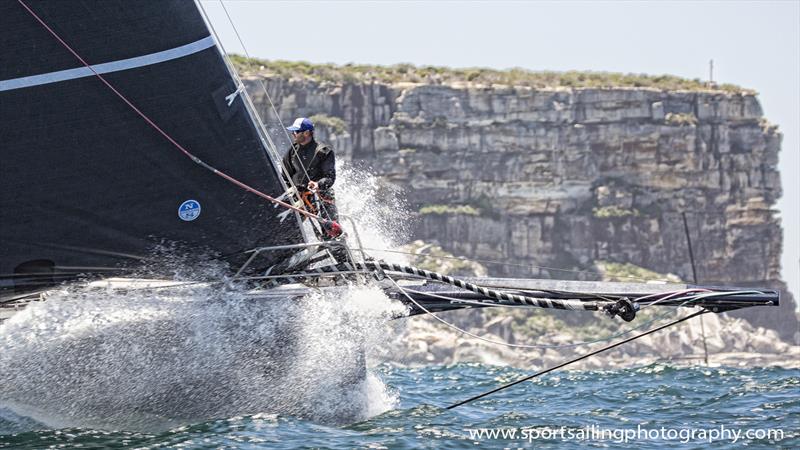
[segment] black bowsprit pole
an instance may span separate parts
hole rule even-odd
[[[656,328],[608,346],[598,350],[578,357],[553,367],[541,371],[513,382],[508,383],[481,394],[452,405],[445,407],[449,410],[465,404],[479,399],[526,381],[576,362],[611,349],[623,344],[672,326],[702,314],[709,312],[705,309]]]

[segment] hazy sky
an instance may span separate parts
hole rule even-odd
[[[328,2],[225,0],[225,5],[252,57],[339,64],[354,63],[389,65],[399,63],[456,67],[523,68],[534,70],[577,70],[676,75],[688,78],[708,79],[708,60],[714,59],[714,79],[721,83],[731,83],[757,90],[766,118],[778,125],[784,136],[780,159],[784,196],[779,203],[784,231],[783,276],[796,298],[800,292],[800,0],[774,1],[642,1],[476,2],[454,1],[332,1]],[[228,52],[243,53],[218,0],[201,0]]]

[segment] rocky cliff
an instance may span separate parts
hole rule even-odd
[[[330,81],[306,75],[284,76],[264,68],[246,74],[245,81],[266,123],[276,121],[260,85],[263,81],[284,123],[297,116],[315,116],[318,124],[318,137],[333,144],[341,160],[363,163],[389,183],[402,187],[420,219],[413,230],[414,238],[439,242],[445,250],[471,258],[511,262],[515,265],[487,265],[491,275],[592,279],[600,263],[630,263],[661,273],[672,273],[689,282],[693,278],[684,223],[685,216],[696,262],[699,283],[770,286],[782,290],[782,308],[757,308],[738,314],[755,324],[775,329],[785,338],[795,339],[798,328],[794,302],[780,279],[782,232],[775,205],[782,191],[777,165],[782,134],[765,119],[755,93],[742,90],[702,89],[671,90],[658,87],[541,87],[524,83],[487,85],[470,79],[387,80],[347,77]]]

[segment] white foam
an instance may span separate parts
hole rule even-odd
[[[206,420],[246,414],[272,413],[296,415],[328,423],[345,423],[364,419],[393,407],[394,400],[374,374],[363,378],[364,360],[361,348],[379,343],[383,322],[403,308],[389,301],[378,287],[352,287],[339,293],[315,294],[301,300],[256,300],[237,292],[223,292],[217,287],[206,286],[123,293],[108,290],[62,289],[43,303],[35,303],[0,325],[0,406],[52,427],[81,427],[153,431]]]
[[[57,291],[45,302],[33,304],[0,325],[0,406],[52,427],[79,427],[154,431],[212,419],[251,414],[290,414],[328,423],[345,423],[365,419],[390,409],[397,401],[375,374],[365,373],[364,348],[371,350],[386,345],[382,340],[386,321],[404,311],[404,306],[391,302],[377,286],[353,286],[336,293],[314,294],[302,299],[256,300],[242,292],[223,290],[220,285],[200,284],[120,292],[107,283],[91,288],[74,286]],[[376,176],[340,166],[336,186],[339,211],[353,218],[364,247],[394,249],[408,237],[409,215],[397,193],[381,186]],[[200,261],[182,261],[177,248],[165,245],[151,273],[174,273],[174,280],[221,279],[222,268]],[[401,254],[371,252],[374,256],[399,263],[406,262]],[[348,220],[342,223],[355,246],[355,231]]]
[[[376,249],[397,250],[399,246],[407,242],[411,232],[412,218],[400,192],[377,177],[365,171],[356,169],[346,164],[342,163],[337,165],[337,179],[335,184],[336,202],[341,213],[353,218],[360,238],[365,248]],[[366,252],[376,258],[399,264],[408,264],[407,256],[401,254],[374,250]],[[353,225],[348,220],[341,220],[342,226],[348,234],[348,243],[352,248],[357,245],[356,234]]]

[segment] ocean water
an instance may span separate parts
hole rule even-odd
[[[531,373],[527,369],[468,364],[407,368],[380,359],[380,351],[369,356],[379,364],[366,371],[361,349],[379,349],[391,335],[386,330],[404,307],[392,302],[376,286],[350,286],[337,293],[314,293],[302,299],[259,301],[238,290],[215,285],[191,284],[162,290],[63,288],[0,324],[0,448],[27,449],[56,448],[468,448],[800,448],[800,371],[775,368],[681,368],[658,365],[611,371],[557,371],[449,411],[447,406]],[[360,241],[368,248],[391,249],[406,240],[409,223],[397,193],[385,192],[375,178],[358,171],[344,169],[336,187],[340,209],[355,219]],[[188,272],[181,265],[175,272],[175,280],[221,279],[222,267],[194,267]],[[375,257],[390,259],[398,254],[370,251]],[[349,220],[343,224],[354,240],[356,234]]]
[[[707,448],[800,448],[800,371],[779,368],[673,367],[661,364],[613,371],[556,371],[449,411],[446,406],[532,373],[525,369],[472,364],[407,368],[385,361],[367,369],[359,348],[380,349],[396,321],[389,320],[404,309],[375,286],[350,286],[337,293],[313,293],[302,299],[262,301],[215,285],[188,285],[180,288],[118,292],[107,289],[65,288],[52,294],[48,301],[34,304],[0,325],[0,448],[469,448],[477,445],[493,448]]]
[[[612,371],[569,371],[551,374],[450,411],[443,407],[530,372],[524,370],[480,365],[462,364],[449,367],[398,368],[386,364],[374,369],[396,400],[386,412],[352,424],[328,425],[294,416],[267,412],[214,419],[157,432],[135,431],[113,431],[74,427],[56,429],[0,409],[0,447],[5,448],[263,448],[445,448],[595,448],[800,448],[800,372],[786,369],[682,368],[659,365]],[[476,435],[483,430],[507,435]]]

